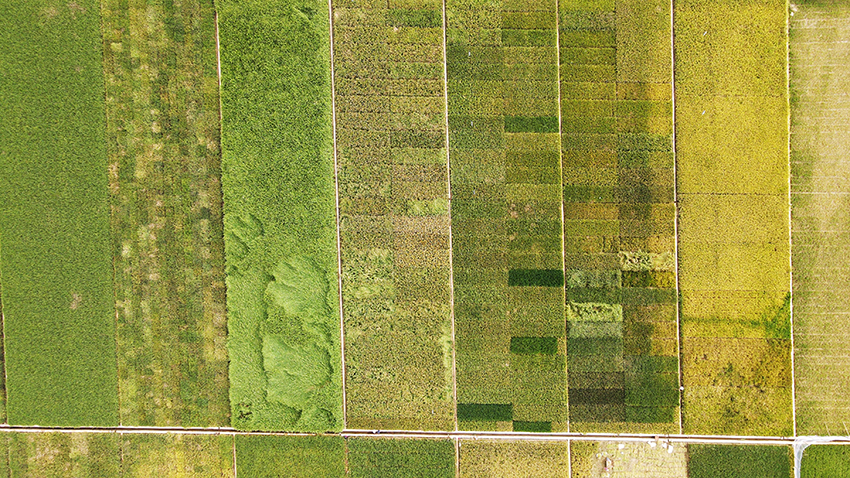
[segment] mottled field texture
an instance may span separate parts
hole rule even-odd
[[[536,478],[540,477],[555,478],[569,478],[569,455],[567,442],[504,441],[470,440],[460,440],[460,478],[488,478],[492,477],[513,478]]]
[[[577,431],[679,432],[678,360],[673,175],[670,2],[662,0],[568,0],[560,2],[560,51],[566,307],[570,430]]]
[[[298,436],[237,436],[235,441],[237,470],[239,476],[253,478],[275,478],[279,477],[296,478],[332,478],[346,476],[344,464],[344,441],[341,437],[319,436],[310,437]]]
[[[791,435],[790,288],[788,185],[788,131],[787,127],[785,2],[781,0],[679,0],[675,1],[676,62],[676,141],[679,212],[679,270],[681,297],[682,357],[684,396],[684,432],[706,434]]]
[[[570,447],[572,478],[687,478],[687,447],[682,444],[668,444],[662,440],[648,440],[644,442],[630,442],[620,443],[612,441],[597,442],[583,441],[572,441]]]
[[[118,407],[115,344],[115,322],[110,245],[107,164],[104,136],[104,97],[99,2],[92,0],[65,2],[37,0],[22,2],[5,2],[0,5],[0,65],[2,89],[0,109],[10,114],[0,127],[0,233],[3,245],[2,263],[3,303],[9,423],[54,426],[109,426],[118,424]]]
[[[846,60],[850,54],[850,4],[837,1],[796,1],[790,26],[792,220],[792,245],[797,425],[799,434],[845,435],[850,425],[850,320],[850,269],[846,261],[850,251],[850,120],[850,74]]]
[[[338,158],[340,233],[342,249],[342,286],[345,338],[347,421],[348,428],[374,428],[444,430],[455,428],[452,391],[452,345],[451,341],[448,176],[446,152],[445,104],[441,2],[432,0],[354,1],[333,1]]]
[[[347,447],[347,476],[354,478],[372,478],[376,477],[393,478],[455,478],[455,446],[453,440],[415,439],[383,439],[351,438],[346,441]]]
[[[552,0],[524,1],[449,0],[446,4],[447,40],[448,114],[452,193],[452,225],[457,361],[457,415],[460,428],[549,432],[566,430],[566,351],[563,298],[563,270],[559,151],[556,3]]]
[[[102,2],[108,150],[117,327],[120,411],[122,426],[228,426],[229,421],[224,274],[224,253],[220,180],[219,103],[215,43],[215,15],[212,0],[171,1],[109,0]]]

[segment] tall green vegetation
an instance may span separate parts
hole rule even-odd
[[[219,104],[215,42],[215,13],[211,0],[173,1],[102,1],[109,171],[114,266],[121,424],[157,426],[229,426],[224,275],[224,252],[220,185]]]
[[[222,77],[222,181],[224,213],[232,425],[240,429],[323,431],[343,428],[337,272],[328,21],[327,3],[316,0],[297,2],[289,0],[221,0],[217,3],[219,16]]]
[[[715,1],[681,0],[675,1],[677,157],[679,204],[679,251],[685,432],[791,435],[790,286],[788,222],[788,150],[786,66],[785,0]]]
[[[104,89],[101,50],[99,3],[93,0],[63,3],[39,0],[23,2],[4,2],[0,8],[0,65],[3,87],[0,106],[8,114],[0,127],[0,237],[3,244],[2,268],[9,423],[60,426],[109,426],[118,424],[115,328],[104,129]]]

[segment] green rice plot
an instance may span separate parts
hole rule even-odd
[[[340,238],[342,245],[342,291],[345,334],[347,425],[352,428],[449,430],[454,428],[454,408],[452,392],[452,348],[450,311],[449,210],[445,126],[445,94],[443,86],[442,11],[440,3],[432,1],[373,5],[347,1],[334,1],[334,38],[340,202]]]
[[[678,429],[678,380],[675,361],[678,355],[675,305],[674,232],[671,83],[670,17],[669,2],[620,0],[560,3],[562,154],[564,216],[565,278],[569,338],[567,342],[571,431],[674,431]]]
[[[221,191],[219,99],[215,45],[215,12],[211,2],[150,2],[141,10],[136,3],[115,0],[102,3],[107,109],[107,150],[109,157],[113,256],[117,321],[120,416],[122,425],[173,426],[225,426],[229,424],[223,241]],[[171,407],[157,405],[166,400]]]
[[[2,449],[4,457],[0,464],[8,466],[5,476],[51,478],[123,476],[135,476],[123,473],[121,461],[121,437],[114,433],[78,433],[40,432],[38,433],[8,433],[0,437],[3,443]]]
[[[239,2],[226,0],[218,1],[222,78],[222,179],[226,268],[231,424],[238,429],[320,431],[343,429],[334,184],[331,112],[331,86],[326,3],[295,4],[287,0]]]
[[[563,262],[560,202],[556,13],[555,3],[546,1],[523,4],[508,2],[496,4],[477,1],[451,1],[446,4],[449,150],[451,163],[453,266],[454,270],[458,415],[460,429],[547,431],[566,431],[566,407],[563,305]],[[491,415],[465,412],[488,407],[510,413]],[[493,72],[486,80],[480,72]]]
[[[223,435],[157,434],[121,434],[121,460],[122,476],[131,477],[173,476],[190,477],[229,478],[235,476],[234,469],[233,436]],[[92,475],[87,476],[118,476],[116,475]],[[246,476],[261,476],[249,474]]]
[[[675,1],[678,189],[680,203],[679,240],[679,267],[681,298],[684,405],[683,425],[685,433],[791,435],[790,312],[788,308],[789,286],[787,112],[785,80],[785,3],[780,1],[714,2]],[[716,343],[746,338],[750,345],[734,354],[717,354]]]
[[[850,467],[850,448],[842,445],[813,445],[808,447],[804,450],[800,466],[801,468],[800,474],[801,478],[825,478],[845,475]]]
[[[804,2],[797,6],[790,20],[790,68],[791,122],[792,267],[794,293],[795,389],[797,428],[799,434],[844,435],[842,422],[850,421],[849,412],[838,399],[850,392],[850,377],[845,371],[850,367],[845,336],[846,318],[840,311],[845,310],[848,292],[842,278],[847,271],[842,262],[848,253],[847,228],[847,201],[850,184],[843,175],[835,173],[844,169],[847,139],[838,125],[845,122],[850,110],[841,97],[850,85],[846,70],[834,67],[834,60],[847,53],[846,34],[850,8],[839,2]],[[815,471],[804,462],[804,470]],[[829,476],[829,472],[810,476]]]
[[[499,441],[475,440],[461,440],[459,445],[460,461],[460,478],[482,478],[496,476],[508,478],[557,477],[568,478],[569,461],[568,445],[564,442]]]
[[[419,439],[384,439],[350,438],[347,440],[348,456],[348,475],[352,478],[369,478],[378,476],[390,478],[450,478],[455,476],[455,448],[453,440]]]
[[[689,444],[688,449],[688,478],[704,478],[722,476],[733,476],[743,478],[783,478],[793,476],[793,456],[791,447],[783,446],[729,446],[719,445]]]
[[[11,115],[0,129],[0,232],[3,245],[2,267],[8,423],[19,425],[72,426],[117,426],[118,410],[115,333],[104,122],[104,88],[101,55],[99,2],[83,1],[56,6],[46,1],[3,4],[0,64],[6,85],[0,105]]]
[[[244,435],[235,437],[237,472],[239,476],[262,478],[270,478],[283,476],[297,478],[346,477],[344,462],[344,441],[341,437],[321,436],[258,436]]]

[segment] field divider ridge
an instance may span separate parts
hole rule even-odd
[[[679,245],[680,237],[678,228],[679,218],[678,173],[678,168],[676,148],[676,111],[675,54],[675,0],[670,0],[671,56],[671,118],[672,124],[671,147],[673,159],[673,197],[674,213],[673,217],[674,235],[674,256],[675,272],[676,308],[677,365],[678,369],[679,407],[678,419],[679,433],[683,435],[684,391],[683,369],[682,365],[684,357],[682,347],[683,338],[682,331],[681,298],[679,256]]]
[[[560,233],[561,270],[566,278],[565,236],[564,178],[563,143],[562,97],[561,82],[560,11],[560,0],[555,0],[555,26],[557,87],[558,95],[558,140],[559,144],[558,151],[559,159],[558,163],[559,179],[559,185]],[[565,341],[568,341],[568,335],[566,315],[566,283],[561,287],[562,297],[562,311],[564,315],[563,326]],[[565,406],[569,408],[569,372],[567,363],[565,362],[564,378],[565,382],[566,402]],[[571,422],[568,415],[566,422],[566,431],[570,432]],[[570,460],[568,460],[568,475],[572,476],[570,465]],[[564,356],[569,357],[568,351]]]
[[[793,267],[792,206],[791,147],[791,120],[790,61],[790,1],[786,0],[785,17],[785,32],[786,64],[785,73],[787,128],[786,156],[788,161],[788,230],[789,252],[788,256],[789,264],[789,308],[791,383],[791,406],[793,435],[797,437],[796,400],[795,346],[794,333],[794,271]],[[795,466],[795,473],[800,473]]]

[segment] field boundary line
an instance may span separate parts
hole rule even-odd
[[[790,338],[791,385],[792,425],[793,435],[797,437],[796,398],[795,351],[794,328],[794,284],[792,224],[793,217],[792,210],[792,194],[791,161],[791,135],[790,70],[790,0],[785,1],[785,14],[786,26],[785,30],[786,64],[785,72],[786,76],[787,139],[787,146],[786,155],[788,167],[788,197],[788,236],[789,254],[788,258],[789,272],[789,316]]]
[[[347,425],[346,369],[345,364],[345,342],[342,279],[341,244],[340,219],[339,173],[338,158],[337,129],[335,77],[334,29],[332,0],[328,0],[330,78],[331,88],[331,106],[334,173],[335,197],[335,210],[336,234],[338,291],[340,328],[341,389],[342,393],[343,428]]]
[[[671,70],[671,119],[673,131],[671,138],[671,143],[673,162],[673,182],[674,226],[674,256],[675,272],[676,306],[677,353],[679,409],[678,419],[679,433],[684,434],[684,402],[683,347],[680,275],[679,252],[679,206],[678,183],[678,156],[676,150],[676,87],[675,82],[676,78],[675,71],[676,64],[675,59],[675,0],[670,0],[670,24],[671,32],[670,36]]]
[[[450,309],[452,352],[452,393],[454,430],[459,430],[457,407],[457,358],[456,335],[455,302],[453,256],[452,209],[451,168],[449,134],[447,63],[447,27],[446,0],[442,0],[442,51],[444,98],[445,136],[448,208],[449,273]]]
[[[233,471],[233,476],[234,478],[238,478],[238,474],[237,476],[238,471],[237,464],[236,441],[236,437],[234,434],[232,437],[232,449],[233,467],[232,465]]]
[[[561,269],[564,274],[564,284],[561,288],[562,298],[562,322],[565,345],[565,358],[564,377],[567,420],[566,419],[567,432],[570,432],[571,422],[569,416],[569,372],[567,363],[568,359],[568,351],[566,345],[569,341],[566,316],[566,271],[565,248],[565,220],[563,164],[563,137],[562,106],[561,78],[560,71],[561,67],[560,48],[560,0],[555,0],[556,63],[558,100],[558,116],[559,162],[558,166],[559,176],[559,204],[561,225],[560,230],[561,245],[560,249],[561,257]]]
[[[461,478],[461,472],[460,449],[460,437],[454,437],[453,442],[454,440],[455,456],[455,478]]]
[[[216,59],[217,61],[217,72],[219,99],[219,127],[220,139],[223,135],[222,122],[223,121],[222,100],[222,81],[220,49],[219,22],[219,17],[217,9],[214,6],[215,26]]]

